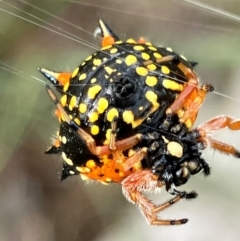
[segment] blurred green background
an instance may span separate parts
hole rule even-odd
[[[138,39],[141,35],[157,45],[171,46],[176,52],[186,55],[187,59],[200,62],[196,69],[202,82],[212,83],[217,91],[240,100],[240,23],[189,4],[183,1],[165,0],[136,0],[128,1],[124,0],[106,1],[100,0],[78,1],[74,3],[69,1],[27,1],[89,32],[85,32],[44,13],[22,2],[5,0],[0,2],[0,114],[0,240],[37,241],[46,241],[85,240],[89,241],[132,240],[144,241],[159,240],[192,240],[196,241],[209,240],[239,240],[240,234],[239,224],[240,220],[240,163],[237,159],[209,150],[205,152],[205,156],[212,166],[212,175],[205,179],[202,174],[192,178],[182,189],[190,191],[195,189],[199,194],[198,199],[179,203],[161,214],[161,218],[190,218],[190,223],[177,227],[154,227],[148,225],[136,207],[128,203],[122,195],[120,185],[85,184],[77,177],[70,178],[63,182],[58,179],[62,167],[60,157],[44,155],[44,151],[51,144],[51,140],[58,127],[58,122],[53,115],[54,105],[47,96],[44,84],[27,77],[32,76],[45,80],[36,70],[39,66],[58,71],[65,70],[71,71],[89,55],[96,50],[45,29],[46,27],[58,32],[51,24],[71,33],[95,45],[99,44],[92,34],[97,26],[97,21],[99,17],[105,20],[122,39],[129,37]],[[216,115],[225,114],[240,117],[239,102],[211,93],[201,109],[196,125],[201,123]],[[240,0],[210,0],[202,2],[221,10],[230,12],[240,17]],[[215,134],[216,138],[234,145],[240,147],[240,133],[224,130]],[[160,195],[150,196],[159,203],[171,197],[163,191]],[[21,71],[21,76],[2,69],[3,63]],[[44,26],[42,27],[23,20],[16,15]],[[33,18],[32,15],[44,20],[45,23]]]

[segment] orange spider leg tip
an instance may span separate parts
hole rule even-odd
[[[115,43],[115,39],[113,37],[109,35],[109,36],[104,37],[102,40],[102,47],[105,47],[111,45]]]

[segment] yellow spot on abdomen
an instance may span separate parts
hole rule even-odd
[[[170,73],[170,69],[166,66],[162,65],[161,68],[161,72],[164,74],[169,74]]]
[[[135,45],[136,41],[133,39],[129,39],[125,42],[128,43],[134,43]]]
[[[138,61],[137,60],[136,56],[132,55],[128,55],[125,59],[125,62],[127,66],[129,66],[134,64]]]
[[[154,107],[154,109],[158,108],[160,105],[157,101],[157,95],[152,91],[147,91],[145,95],[146,99],[151,103],[152,103],[152,104]]]
[[[78,74],[79,70],[79,68],[76,68],[73,72],[71,76],[71,78],[77,77],[75,76]]]
[[[146,49],[144,47],[140,45],[136,45],[135,47],[134,45],[134,50],[139,51]]]
[[[162,55],[158,53],[155,53],[153,54],[156,59],[158,59],[162,58]]]
[[[137,74],[141,76],[146,76],[148,74],[148,70],[146,68],[142,67],[137,67],[136,70]]]
[[[90,82],[92,83],[92,84],[96,82],[96,78],[92,78]]]
[[[102,88],[100,85],[95,85],[93,86],[88,89],[88,93],[87,93],[89,98],[92,99],[94,99],[97,94],[99,93]]]
[[[117,59],[116,62],[116,63],[121,64],[122,62],[122,60],[121,59]]]
[[[113,108],[109,110],[107,114],[107,120],[110,122],[112,122],[114,118],[119,116],[119,113],[117,109],[115,108]]]
[[[76,107],[77,101],[77,97],[76,96],[72,96],[69,104],[69,109],[70,111],[73,110],[74,107]]]
[[[92,59],[92,56],[90,56],[86,58],[85,61],[88,61]]]
[[[98,106],[97,107],[98,113],[102,114],[108,107],[108,100],[106,98],[102,97],[101,97],[98,102]]]
[[[98,113],[97,112],[93,112],[89,114],[89,121],[92,122],[96,122],[94,121],[98,120]]]
[[[64,145],[65,144],[67,143],[67,139],[66,136],[62,136],[61,141]]]
[[[68,90],[70,83],[69,81],[65,83],[67,84],[64,85],[63,91],[66,92]]]
[[[113,54],[117,52],[119,50],[116,48],[112,48],[110,51],[111,54]]]
[[[106,46],[100,49],[102,50],[106,50],[112,47],[112,45],[108,45]]]
[[[106,183],[107,182],[111,182],[113,180],[110,178],[105,178]]]
[[[114,72],[114,70],[108,66],[107,65],[104,69],[109,75],[113,74],[111,73]]]
[[[151,70],[152,71],[156,70],[156,68],[157,68],[155,64],[149,64],[148,66],[147,64],[147,69]]]
[[[183,85],[180,84],[175,81],[168,79],[164,79],[162,84],[166,89],[170,89],[174,91],[182,91],[183,89]]]
[[[74,121],[79,127],[81,123],[79,119],[78,118],[74,118]]]
[[[86,164],[87,167],[91,169],[92,169],[96,167],[96,162],[95,164],[94,160],[90,159],[92,160],[88,160]]]
[[[87,76],[86,73],[84,73],[80,75],[79,78],[80,81],[86,79]]]
[[[154,76],[147,76],[146,79],[146,81],[145,81],[148,86],[152,87],[156,85],[158,81],[158,79]]]
[[[143,52],[141,55],[144,60],[149,60],[150,58],[149,54]]]
[[[154,47],[150,46],[147,48],[153,51],[157,51],[158,50]]]
[[[60,102],[63,107],[65,107],[67,102],[67,95],[63,95],[61,98]]]
[[[97,66],[101,65],[102,61],[99,59],[94,59],[93,62],[94,65]]]
[[[73,165],[73,163],[71,159],[67,158],[66,154],[63,152],[62,153],[62,157],[67,164],[71,166]]]
[[[97,135],[99,132],[99,127],[96,125],[92,125],[91,127],[91,131],[90,129],[92,135]]]
[[[81,173],[86,174],[90,172],[91,170],[87,167],[76,167],[77,170]]]
[[[124,111],[122,115],[123,119],[123,121],[127,123],[128,124],[132,123],[134,120],[134,116],[132,111],[128,110]]]
[[[79,106],[79,112],[83,114],[87,111],[87,105],[85,103],[81,103]]]

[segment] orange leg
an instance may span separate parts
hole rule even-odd
[[[209,141],[212,148],[226,154],[232,155],[238,158],[240,158],[240,151],[239,151],[232,146],[222,142],[212,139],[213,138],[208,138]]]
[[[193,71],[182,63],[181,62],[178,64],[178,68],[182,71],[184,75],[188,80],[188,81],[185,88],[179,95],[177,98],[169,108],[167,108],[166,113],[167,115],[177,113],[177,111],[181,109],[186,101],[194,91],[198,88],[199,88],[198,84],[198,80],[197,77]],[[174,60],[176,56],[174,55],[169,55],[155,60],[159,64],[163,62],[167,62],[172,61]],[[144,65],[148,65],[153,63],[153,61],[151,60],[144,62]]]
[[[142,148],[142,149],[138,151],[135,154],[130,157],[126,159],[125,168],[124,166],[124,171],[126,172],[131,168],[145,157],[147,153],[147,148]]]
[[[199,126],[197,129],[200,130],[204,131],[205,133],[209,133],[209,132],[218,130],[226,127],[230,129],[231,130],[240,130],[240,120],[237,120],[232,117],[221,115],[223,116],[214,117],[216,118],[211,119],[205,123]]]
[[[182,71],[184,75],[187,80],[184,90],[178,95],[177,99],[173,102],[171,106],[166,109],[166,113],[167,117],[162,126],[166,131],[170,124],[171,118],[173,114],[175,114],[182,109],[187,110],[187,111],[180,121],[182,123],[188,120],[192,123],[194,122],[200,107],[204,100],[206,95],[209,91],[213,91],[213,87],[207,84],[202,87],[200,86],[196,75],[192,69],[180,62],[177,66]],[[169,55],[155,60],[159,64],[163,62],[168,62],[172,61],[177,57],[174,55]],[[152,59],[144,62],[146,66],[153,63]]]
[[[179,124],[171,128],[173,129],[170,129],[174,132],[180,131],[182,123],[186,123],[185,124],[188,129],[191,129],[195,121],[199,110],[205,98],[207,93],[212,90],[212,86],[208,84],[206,84],[199,88],[194,90],[189,97],[185,102],[182,109],[180,110],[184,113],[183,114],[182,116],[179,116]]]
[[[184,114],[180,119],[179,121],[183,123],[189,120],[193,123],[195,122],[196,116],[208,92],[212,91],[212,86],[208,84],[206,84],[201,87],[201,88],[195,90],[190,97],[183,106],[183,107],[185,110]]]
[[[85,131],[81,128],[79,126],[77,131],[79,135],[86,143],[86,144],[91,152],[96,155],[98,156],[107,155],[111,154],[113,151],[110,147],[109,145],[100,146],[96,146],[95,140],[93,139],[91,135],[90,135]],[[140,142],[142,138],[142,134],[137,134],[128,138],[118,141],[115,142],[115,151],[121,151],[126,150],[134,146]]]
[[[186,223],[189,219],[169,220],[159,219],[157,215],[159,211],[160,212],[169,207],[183,198],[187,198],[187,193],[181,193],[172,199],[160,205],[156,205],[148,199],[143,195],[142,196],[141,191],[145,190],[149,191],[153,191],[157,188],[163,186],[164,184],[157,180],[154,180],[152,173],[148,170],[142,171],[136,172],[130,175],[122,181],[122,185],[123,193],[128,200],[138,206],[146,218],[149,223],[153,225],[178,225]],[[196,198],[196,193],[192,193],[188,198]]]
[[[196,88],[198,88],[198,81],[197,77],[193,71],[182,63],[180,63],[179,62],[178,67],[184,74],[188,79],[187,85],[186,85],[185,89],[181,92],[177,98],[170,107],[166,110],[166,114],[170,114],[177,113],[177,111],[181,109],[186,101]]]
[[[197,128],[201,137],[199,138],[202,139],[207,139],[213,149],[220,151],[224,153],[232,155],[238,158],[240,158],[240,152],[232,146],[213,139],[206,135],[214,131],[227,127],[231,130],[240,130],[240,120],[237,120],[231,117],[225,116],[219,116],[212,119],[201,125]]]

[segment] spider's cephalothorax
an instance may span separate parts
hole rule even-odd
[[[55,86],[62,96],[59,101],[51,88],[47,86],[48,93],[57,106],[56,114],[60,123],[60,128],[58,136],[54,144],[46,153],[60,153],[64,159],[62,177],[64,179],[71,175],[80,175],[85,180],[90,179],[106,183],[121,183],[124,195],[129,201],[137,204],[147,218],[148,222],[154,225],[171,225],[187,223],[187,219],[171,220],[163,220],[158,218],[158,213],[183,198],[190,199],[198,195],[194,192],[179,192],[175,187],[185,184],[191,176],[198,173],[202,170],[206,176],[211,173],[207,162],[201,157],[201,150],[205,149],[208,145],[217,150],[240,157],[239,152],[233,147],[210,138],[208,134],[212,131],[227,127],[233,130],[240,130],[240,121],[224,116],[217,117],[196,128],[192,128],[198,113],[199,109],[205,98],[207,93],[213,90],[213,86],[206,84],[200,87],[198,79],[193,69],[196,63],[187,61],[184,57],[173,52],[170,48],[156,47],[141,38],[137,42],[131,39],[124,42],[117,37],[102,20],[99,20],[100,29],[102,34],[102,49],[90,56],[77,68],[72,73],[64,72],[58,73],[43,68],[39,69]],[[176,197],[161,205],[155,205],[142,194],[143,190],[152,191],[163,186]]]

